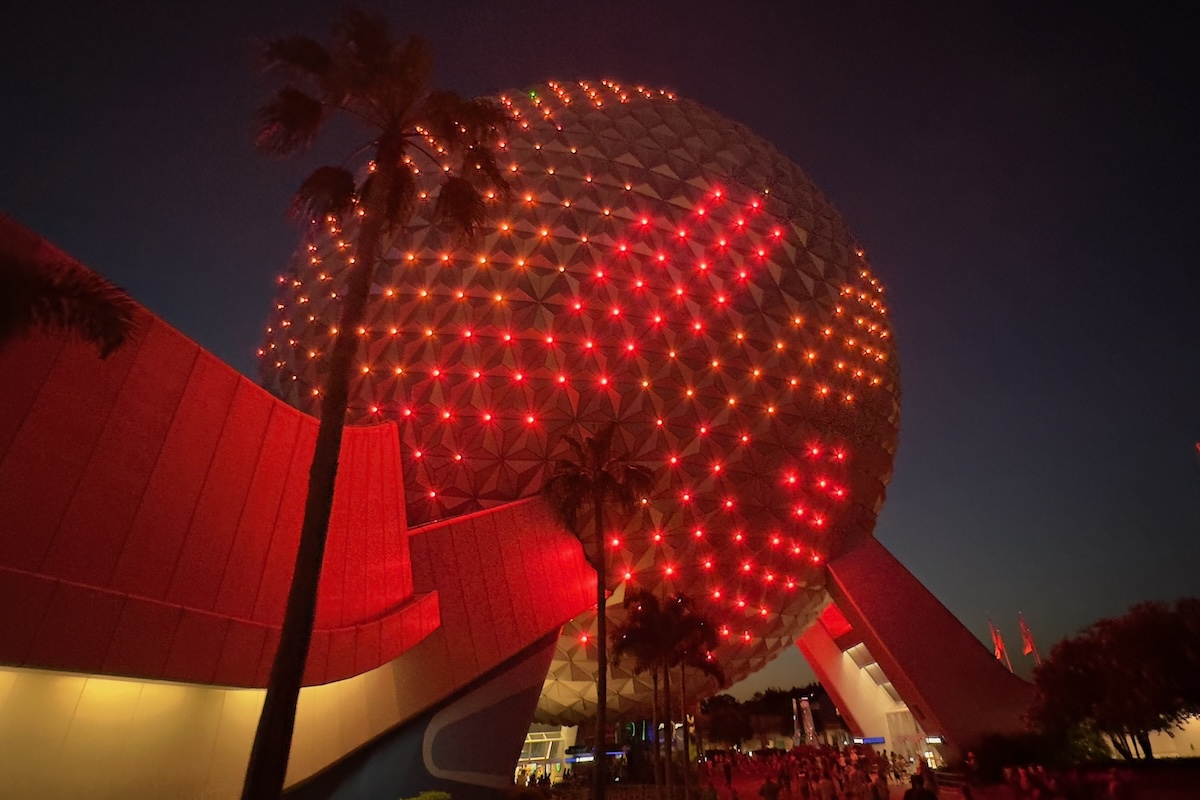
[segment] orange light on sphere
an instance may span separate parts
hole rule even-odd
[[[882,289],[847,224],[802,170],[766,141],[708,109],[670,93],[586,81],[552,83],[505,95],[504,107],[516,119],[502,148],[513,199],[488,198],[489,219],[474,242],[463,241],[431,220],[444,165],[410,151],[421,192],[427,193],[401,243],[377,267],[374,290],[359,337],[349,421],[368,424],[391,418],[399,425],[409,525],[486,509],[537,494],[566,435],[581,435],[576,419],[617,420],[617,446],[656,471],[658,488],[605,548],[613,591],[625,581],[650,590],[687,593],[723,634],[715,658],[732,681],[741,679],[789,647],[826,604],[824,562],[872,531],[891,472],[899,419],[899,372]],[[261,361],[264,386],[308,413],[318,412],[346,274],[338,270],[357,221],[332,235],[323,221],[280,279]],[[588,647],[594,609],[565,626],[539,708],[538,721],[576,724],[592,715],[594,648]],[[649,678],[618,664],[611,671],[631,717],[649,710]],[[613,603],[609,621],[619,622],[625,610]]]

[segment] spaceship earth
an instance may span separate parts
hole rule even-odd
[[[351,392],[351,422],[397,421],[400,427],[408,521],[414,526],[511,502],[538,493],[566,435],[584,436],[616,420],[616,446],[655,472],[658,486],[626,523],[604,534],[612,591],[610,622],[619,623],[625,588],[687,593],[720,631],[719,663],[732,682],[757,670],[793,643],[826,602],[823,562],[872,531],[891,472],[899,421],[898,371],[884,292],[848,225],[799,167],[748,128],[668,91],[602,81],[550,82],[499,96],[513,120],[496,153],[514,192],[509,200],[489,196],[489,222],[472,242],[453,235],[430,221],[441,171],[436,144],[410,164],[424,185],[414,222],[379,265],[359,345],[359,373]],[[289,402],[315,415],[336,326],[351,232],[321,222],[281,277],[261,354],[263,385]],[[595,704],[594,610],[565,626],[539,703],[538,720],[570,724],[591,717]],[[610,677],[609,713],[633,719],[649,709],[649,679],[618,663]],[[714,688],[696,679],[696,694]]]

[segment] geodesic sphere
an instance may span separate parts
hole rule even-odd
[[[489,199],[489,222],[477,241],[466,243],[429,222],[441,166],[413,155],[425,188],[415,220],[377,270],[351,394],[351,421],[394,419],[400,424],[408,520],[414,525],[507,503],[538,492],[567,434],[581,437],[616,419],[618,447],[657,472],[658,486],[631,520],[604,536],[612,585],[687,592],[722,632],[718,660],[732,681],[753,672],[793,642],[824,604],[822,562],[858,537],[870,535],[890,475],[898,422],[898,376],[883,293],[848,227],[800,168],[747,128],[671,93],[598,82],[552,83],[501,96],[514,119],[497,157],[513,187],[512,200]],[[333,228],[299,252],[281,288],[263,352],[263,383],[280,396],[314,415],[336,323],[351,233]],[[564,633],[539,707],[542,719],[577,722],[594,709],[594,612],[575,621]],[[610,705],[617,713],[638,714],[648,696],[647,681],[617,667],[610,685]]]

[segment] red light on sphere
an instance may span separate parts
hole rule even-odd
[[[706,559],[703,563],[703,568],[707,570],[713,568],[713,563],[711,559]]]
[[[668,565],[664,567],[663,571],[666,576],[673,576],[675,573],[675,567]]]
[[[616,548],[620,547],[621,543],[619,537],[613,537],[609,540],[612,547]]]
[[[581,644],[586,645],[589,641],[589,635],[585,633],[580,635],[579,640]]]
[[[627,581],[632,580],[633,574],[630,570],[626,570],[623,575],[624,579]]]

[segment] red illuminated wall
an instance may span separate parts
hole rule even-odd
[[[36,337],[0,348],[0,375],[6,376],[0,407],[0,662],[15,665],[238,686],[263,686],[273,657],[298,539],[317,421],[277,400],[151,314],[142,312],[135,341],[104,361],[91,348],[59,338]],[[306,684],[323,683],[358,674],[393,659],[439,626],[438,593],[414,593],[395,426],[384,424],[346,429]],[[54,253],[47,243],[0,217],[0,249],[34,256]]]

